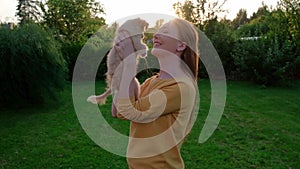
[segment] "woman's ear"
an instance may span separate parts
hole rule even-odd
[[[177,52],[183,52],[186,48],[186,44],[183,42],[179,42],[176,49]]]

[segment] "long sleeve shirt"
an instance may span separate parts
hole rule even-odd
[[[140,94],[138,100],[130,99],[125,99],[119,98],[117,101],[117,117],[123,119],[127,119],[131,121],[128,147],[127,152],[127,160],[130,169],[146,169],[150,168],[161,169],[181,169],[185,167],[180,152],[181,146],[185,138],[191,129],[193,118],[193,114],[196,98],[196,89],[194,84],[186,78],[174,79],[160,79],[156,76],[153,76],[145,81],[140,88]]]

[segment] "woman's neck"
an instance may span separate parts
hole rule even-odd
[[[181,62],[179,57],[177,56],[166,56],[162,57],[159,57],[159,62],[160,68],[159,77],[160,79],[164,79],[180,77],[184,76],[184,73],[181,66]]]
[[[160,70],[159,73],[158,78],[161,79],[168,79],[173,78],[170,74],[164,71]]]

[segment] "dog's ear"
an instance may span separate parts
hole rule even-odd
[[[139,21],[139,25],[141,25],[141,26],[145,32],[146,29],[148,29],[149,23],[144,20],[143,20],[139,18],[138,23]]]

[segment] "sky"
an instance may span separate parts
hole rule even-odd
[[[106,13],[107,14],[103,16],[106,20],[108,24],[125,17],[139,14],[148,13],[155,13],[164,14],[170,16],[175,16],[175,13],[173,9],[172,5],[178,1],[182,2],[185,0],[124,0],[99,0],[104,7]],[[224,5],[224,9],[228,10],[226,17],[227,19],[231,19],[235,18],[236,14],[238,13],[239,9],[246,9],[249,16],[259,8],[262,4],[262,0],[227,0],[226,4]],[[14,16],[16,12],[17,0],[0,0],[0,20],[8,22],[16,22]],[[278,0],[263,0],[266,5],[275,7]]]

